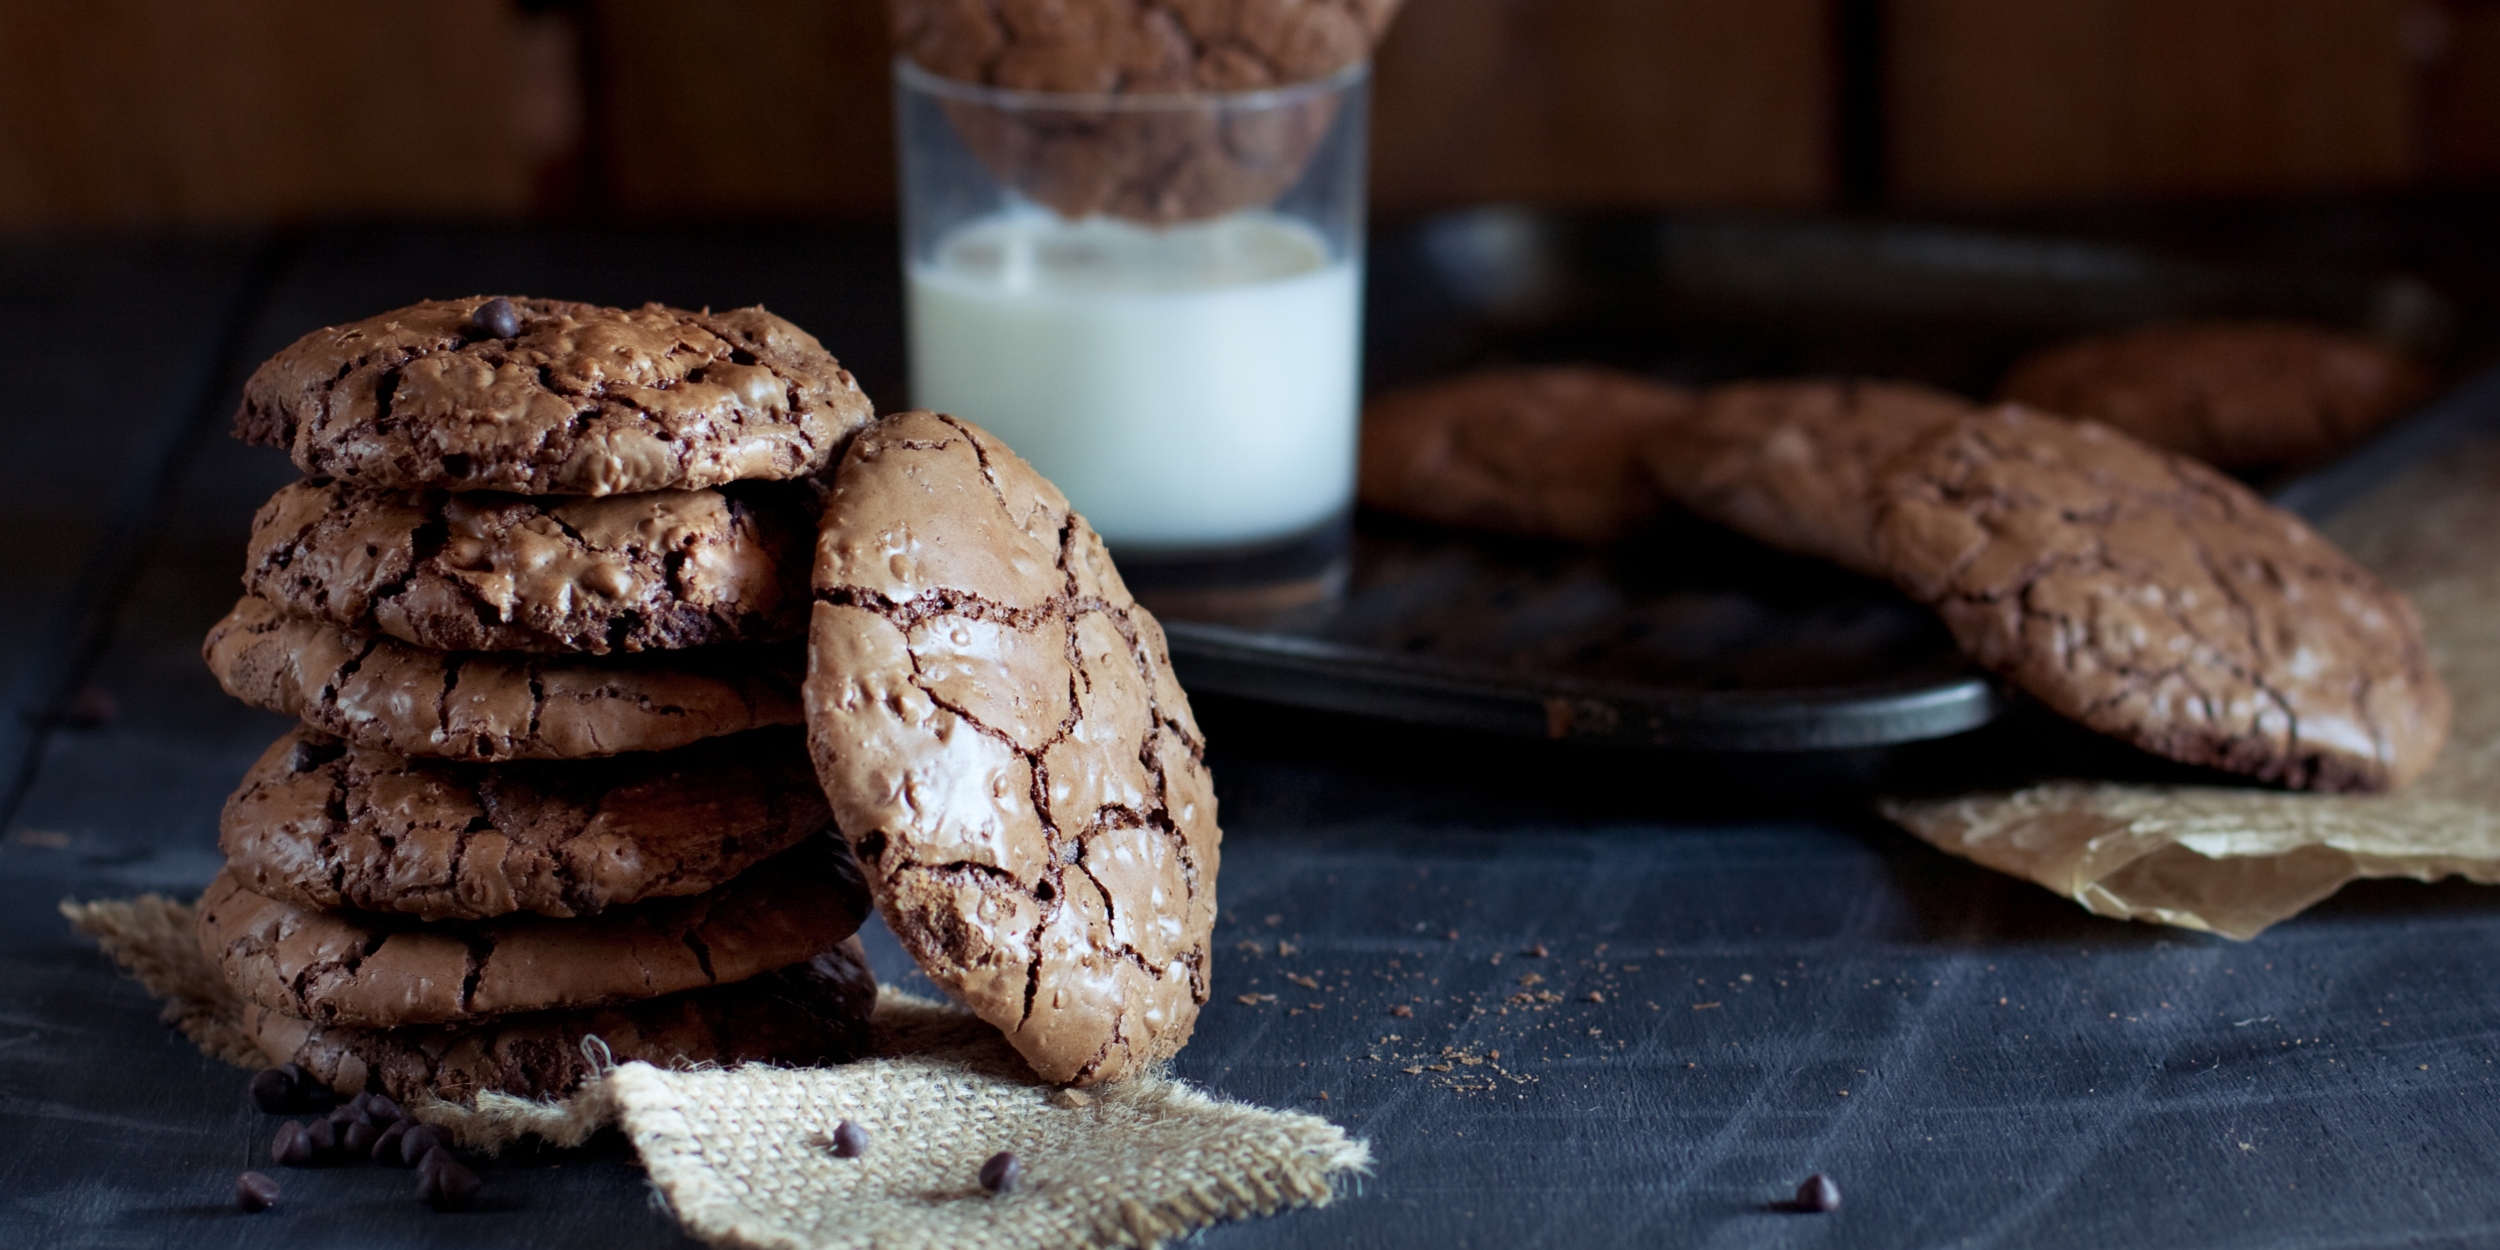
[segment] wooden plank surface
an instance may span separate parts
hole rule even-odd
[[[1332,1208],[1213,1230],[1208,1246],[1740,1245],[2190,1247],[2475,1244],[2500,1235],[2495,1083],[2500,1083],[2500,895],[2471,887],[2359,886],[2253,944],[2093,919],[2042,892],[1945,857],[1862,815],[1779,804],[1776,768],[1738,792],[1700,768],[1437,735],[1211,702],[1203,707],[1227,833],[1213,1000],[1175,1070],[1214,1092],[1322,1113],[1372,1141],[1376,1170]],[[368,1169],[282,1173],[290,1204],[251,1218],[223,1205],[275,1122],[246,1108],[243,1074],[205,1061],[50,910],[55,900],[196,889],[213,869],[214,815],[236,774],[282,722],[223,700],[193,655],[199,633],[227,605],[249,510],[291,472],[277,455],[213,440],[187,469],[175,517],[122,613],[100,671],[124,706],[113,725],[54,735],[20,818],[0,844],[0,1245],[667,1247],[684,1243],[616,1145],[490,1165],[488,1210],[438,1217],[408,1199],[406,1173]],[[887,394],[896,374],[892,253],[882,234],[367,232],[315,235],[253,329],[248,352],[421,293],[523,288],[602,299],[765,300],[811,326]],[[1818,1169],[1840,1180],[1846,1205],[1818,1218],[1769,1206]],[[889,936],[871,931],[880,974],[917,985]],[[107,345],[72,342],[63,367],[111,368]]]

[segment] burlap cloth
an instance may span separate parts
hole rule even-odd
[[[794,1250],[841,1247],[1147,1247],[1215,1222],[1330,1201],[1336,1178],[1368,1168],[1369,1149],[1321,1118],[1217,1100],[1156,1073],[1077,1093],[1041,1085],[995,1031],[959,1009],[886,989],[877,1008],[875,1058],[836,1067],[666,1070],[639,1062],[614,1067],[572,1098],[553,1104],[487,1094],[473,1107],[432,1100],[408,1109],[467,1147],[492,1151],[530,1134],[567,1147],[612,1124],[631,1138],[655,1187],[691,1234],[717,1245]],[[164,1016],[210,1055],[246,1067],[268,1064],[241,1027],[241,1004],[195,944],[190,906],[149,894],[133,900],[62,904],[64,914],[165,1003]],[[1008,1195],[988,1197],[975,1180],[982,1161],[1002,1149],[1017,1153],[1024,1177]],[[868,1130],[871,1146],[859,1159],[836,1159],[827,1148],[833,1127],[847,1117]]]
[[[2421,613],[2435,660],[2456,703],[2450,738],[2430,771],[2405,792],[2387,797],[2321,796],[2215,786],[2157,786],[2069,780],[2044,782],[2015,791],[1884,803],[1884,814],[1939,848],[2052,889],[2098,914],[2167,923],[2248,939],[2360,877],[2463,878],[2500,883],[2500,442],[2483,441],[2400,474],[2338,514],[2323,529],[2347,551],[2411,597]]]

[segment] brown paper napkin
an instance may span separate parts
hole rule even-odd
[[[2369,797],[2305,795],[2252,789],[2054,781],[2014,791],[1932,800],[1892,800],[1880,805],[1888,817],[1939,848],[2051,889],[2102,915],[2153,921],[2249,938],[2361,877],[2463,878],[2500,883],[2500,441],[2482,441],[2398,475],[2323,526],[2329,537],[2412,599],[2421,613],[2432,654],[2455,700],[2450,739],[2429,772],[2402,794]]]
[[[433,1100],[408,1109],[470,1148],[494,1150],[528,1135],[570,1146],[613,1124],[632,1139],[655,1187],[691,1234],[717,1245],[793,1250],[869,1247],[1150,1247],[1216,1222],[1330,1202],[1338,1178],[1368,1169],[1368,1147],[1321,1118],[1215,1099],[1156,1073],[1080,1092],[1040,1084],[996,1031],[960,1009],[886,989],[876,1010],[876,1057],[836,1067],[664,1070],[642,1062],[618,1066],[559,1104],[486,1094],[473,1107]],[[196,945],[190,906],[149,894],[138,899],[64,904],[61,911],[166,1004],[164,1015],[210,1055],[246,1067],[267,1064],[241,1027],[241,1004]],[[980,1163],[1001,1149],[1016,1152],[1024,1177],[1010,1193],[993,1199],[976,1184]],[[869,1149],[858,1159],[836,1159],[827,1148],[833,1127],[848,1118],[869,1131]]]

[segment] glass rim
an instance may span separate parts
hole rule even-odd
[[[1281,86],[1238,91],[1127,93],[1029,91],[964,82],[935,74],[898,54],[892,64],[897,81],[912,90],[960,102],[979,104],[1012,111],[1161,112],[1268,109],[1299,104],[1342,91],[1368,78],[1370,59],[1358,59],[1322,78]]]

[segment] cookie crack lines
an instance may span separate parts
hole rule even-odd
[[[2287,785],[2324,790],[2384,790],[2401,786],[2427,767],[2445,733],[2449,704],[2409,604],[2293,518],[2204,466],[2139,445],[2109,429],[2007,407],[1959,418],[1903,455],[1880,484],[1876,547],[1899,586],[1937,609],[1966,653],[2066,715],[2160,755]]]
[[[1045,1079],[1089,1083],[1155,1064],[1185,1042],[1201,1003],[1220,835],[1197,741],[1148,614],[1129,598],[1098,539],[1047,481],[975,425],[924,413],[903,413],[865,430],[837,470],[819,538],[811,665],[804,693],[819,778],[888,921],[932,978],[1000,1029]]]

